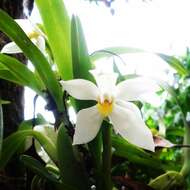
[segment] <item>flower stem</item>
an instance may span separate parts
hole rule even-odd
[[[111,159],[112,155],[111,148],[111,133],[112,131],[110,125],[104,121],[102,129],[103,137],[103,152],[102,156],[103,162],[102,171],[104,187],[103,189],[106,190],[110,190],[112,189],[111,174]]]
[[[90,152],[92,156],[92,160],[94,167],[94,172],[96,183],[96,189],[98,190],[102,190],[103,185],[102,174],[101,172],[102,168],[102,157],[101,153],[102,141],[102,136],[101,129],[95,139],[88,144]]]

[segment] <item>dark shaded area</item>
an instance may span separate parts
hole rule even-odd
[[[135,181],[126,176],[127,177],[120,176],[116,176],[112,179],[114,180],[116,184],[120,185],[121,189],[124,190],[154,190],[154,189],[147,185],[141,182],[137,181]]]

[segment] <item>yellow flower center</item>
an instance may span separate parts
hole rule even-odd
[[[106,117],[112,112],[113,108],[113,104],[112,100],[111,102],[107,100],[103,100],[105,101],[103,103],[99,102],[98,102],[97,106],[98,110],[100,113],[101,114],[105,117]]]
[[[33,32],[28,33],[28,36],[30,39],[35,38],[35,39],[39,37],[40,35],[40,33],[36,31],[31,31]]]

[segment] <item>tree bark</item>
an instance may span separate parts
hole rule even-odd
[[[4,124],[4,137],[6,137],[15,131],[16,131],[19,125],[24,119],[24,91],[23,87],[14,84],[10,82],[4,80],[0,80],[0,97],[1,99],[10,101],[11,103],[3,106]],[[0,190],[24,190],[26,185],[24,176],[25,174],[24,169],[20,163],[18,158],[19,157],[15,155],[11,161],[6,167],[3,171],[0,171]],[[10,16],[16,19],[20,19],[25,18],[24,11],[23,2],[28,6],[29,14],[33,7],[33,0],[24,1],[22,0],[0,0],[0,8],[7,12]],[[7,43],[11,40],[1,32],[0,33],[0,50]],[[22,62],[26,64],[26,58],[22,54],[18,54],[14,56]]]

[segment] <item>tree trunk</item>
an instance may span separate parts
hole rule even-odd
[[[10,82],[4,80],[0,80],[0,97],[1,99],[10,101],[11,103],[3,106],[4,124],[4,138],[17,130],[18,126],[24,119],[24,91],[23,87],[21,87]],[[24,179],[25,174],[24,169],[20,163],[18,157],[15,155],[14,157],[4,170],[0,172],[0,190],[20,190],[25,189],[25,177]],[[24,18],[25,16],[24,14],[23,0],[0,0],[0,8],[7,12],[10,16],[16,19]],[[10,41],[1,31],[0,34],[0,50],[7,43]],[[18,54],[14,56],[22,62],[26,64],[26,58],[22,54]],[[33,0],[29,0],[28,2],[25,1],[24,3],[29,6],[29,12],[32,10]]]

